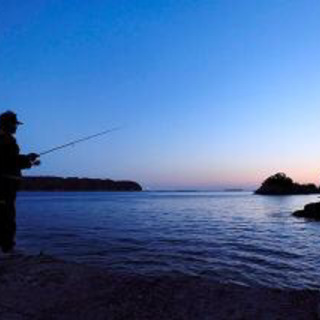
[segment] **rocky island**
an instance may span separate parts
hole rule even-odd
[[[320,194],[320,189],[314,184],[299,184],[295,182],[289,177],[288,177],[283,173],[278,173],[272,176],[271,176],[264,181],[260,187],[260,188],[255,191],[255,194],[264,195],[297,195]],[[320,202],[316,202],[305,205],[304,209],[293,212],[293,216],[313,219],[320,220]]]
[[[29,176],[23,178],[21,186],[21,191],[142,191],[142,187],[136,182],[132,181],[116,181],[109,179],[96,179],[84,178],[70,177],[66,178],[58,177],[35,177]]]
[[[282,173],[277,173],[269,177],[265,180],[262,184],[255,192],[255,194],[264,195],[289,195],[316,194],[320,193],[320,189],[314,184],[301,184],[294,182],[291,178],[286,176],[286,174]]]
[[[304,209],[293,212],[293,216],[299,217],[312,219],[315,220],[320,220],[320,202],[316,202],[314,203],[310,203],[304,206]]]

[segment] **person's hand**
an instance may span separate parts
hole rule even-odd
[[[42,163],[41,162],[40,160],[36,160],[32,162],[32,165],[34,166],[38,166]]]
[[[33,163],[37,160],[38,157],[39,159],[40,155],[36,153],[31,153],[27,155],[28,159]]]

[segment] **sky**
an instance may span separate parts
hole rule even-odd
[[[319,143],[320,93],[320,2],[316,0],[107,0],[0,0],[0,111],[13,110],[24,123],[19,129],[17,137],[22,153],[42,152],[61,144],[114,127],[122,128],[104,136],[43,156],[41,166],[27,171],[26,175],[72,176],[137,181],[146,189],[214,189],[234,187],[255,188],[266,178],[277,172],[284,172],[296,181],[320,183],[320,147]]]

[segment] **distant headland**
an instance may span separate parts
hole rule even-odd
[[[227,188],[223,190],[226,192],[244,192],[245,190],[241,188]]]
[[[265,180],[262,184],[255,192],[255,194],[264,195],[287,195],[312,194],[316,194],[320,193],[320,189],[314,184],[301,184],[294,182],[291,178],[287,176],[283,173],[277,173],[271,176]]]
[[[116,181],[109,179],[95,179],[87,178],[69,177],[65,178],[61,177],[41,176],[28,176],[23,178],[20,190],[23,191],[142,191],[142,187],[137,182],[131,181]]]

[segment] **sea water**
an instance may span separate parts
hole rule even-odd
[[[32,254],[41,252],[68,260],[99,266],[114,272],[136,274],[148,276],[175,275],[185,275],[204,278],[226,283],[236,283],[253,287],[306,288],[320,289],[320,222],[310,221],[292,216],[292,211],[303,208],[305,204],[320,200],[318,195],[298,196],[259,196],[249,192],[95,192],[20,192],[17,201],[17,244],[19,249]]]

